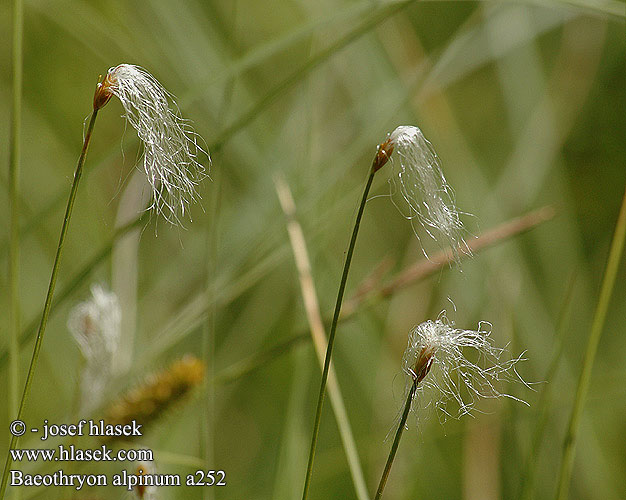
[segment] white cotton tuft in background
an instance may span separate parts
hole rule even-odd
[[[81,406],[80,411],[87,414],[99,406],[105,393],[110,378],[112,363],[120,342],[121,308],[117,297],[114,293],[109,292],[99,285],[95,284],[91,288],[91,298],[76,305],[70,312],[68,320],[68,328],[79,347],[85,360],[85,364],[81,374]]]

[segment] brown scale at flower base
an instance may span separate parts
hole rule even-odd
[[[427,347],[423,347],[413,368],[414,373],[413,377],[418,385],[426,376],[429,372],[432,366],[433,361],[434,351],[431,347]]]
[[[113,81],[113,77],[111,72],[108,72],[107,74],[101,82],[98,82],[94,96],[93,103],[93,107],[95,111],[99,110],[107,104],[113,95],[111,88]]]
[[[372,165],[372,172],[376,172],[386,164],[389,160],[394,150],[395,145],[391,138],[389,138],[386,140],[377,147],[377,152]]]
[[[111,405],[105,414],[105,423],[115,425],[128,425],[134,420],[139,424],[146,426],[178,402],[203,380],[205,369],[204,363],[193,355],[187,355],[173,363],[166,369],[148,376],[141,384],[132,389]],[[106,440],[111,437],[102,437]]]

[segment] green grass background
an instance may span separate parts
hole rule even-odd
[[[343,259],[360,192],[377,145],[398,124],[417,124],[434,145],[461,210],[475,214],[464,219],[472,235],[545,204],[556,206],[557,217],[525,235],[516,237],[449,269],[361,310],[353,319],[339,326],[334,361],[368,486],[373,493],[391,444],[386,437],[402,404],[400,361],[410,327],[447,309],[460,327],[474,328],[479,320],[491,321],[497,343],[527,355],[519,370],[526,380],[541,382],[533,392],[517,384],[507,390],[530,403],[530,408],[507,400],[480,402],[476,416],[440,423],[436,415],[412,421],[403,438],[384,497],[390,499],[519,499],[530,459],[536,475],[534,499],[553,498],[567,420],[625,182],[626,82],[624,4],[620,2],[414,2],[384,19],[389,3],[370,1],[102,1],[27,0],[24,7],[24,78],[21,186],[21,318],[24,328],[40,315],[66,199],[98,75],[121,62],[142,65],[176,95],[182,112],[212,148],[211,180],[200,186],[204,205],[192,207],[193,222],[181,229],[153,219],[144,229],[114,243],[112,255],[99,263],[51,316],[26,413],[27,423],[72,421],[82,356],[65,327],[69,308],[87,297],[92,281],[109,285],[122,298],[124,336],[133,347],[129,372],[112,386],[110,397],[183,354],[207,352],[203,334],[213,338],[209,374],[306,331],[306,319],[285,223],[271,178],[281,172],[292,189],[309,250],[321,308],[328,315],[334,303]],[[198,390],[150,428],[140,443],[155,450],[158,472],[186,474],[200,468],[225,469],[229,486],[211,491],[187,488],[159,490],[159,498],[298,499],[303,482],[320,372],[309,341],[236,381]],[[621,266],[599,349],[578,442],[570,498],[613,500],[626,497],[626,370],[626,266]],[[116,226],[138,214],[147,191],[141,175],[134,167],[139,148],[133,130],[124,124],[120,102],[113,100],[99,114],[64,253],[57,292],[112,238]],[[348,285],[348,297],[382,259],[391,259],[395,271],[424,257],[410,227],[390,201],[386,170],[378,174],[366,209]],[[324,412],[310,499],[356,497],[329,402]],[[11,4],[0,3],[0,32],[7,34],[0,56],[0,150],[7,165],[11,89]],[[0,343],[8,345],[7,218],[0,228]],[[22,489],[23,498],[124,498],[121,489],[89,491]],[[538,400],[549,387],[544,439],[533,452],[532,435],[541,418]],[[89,464],[83,467],[65,466],[64,472],[116,472],[120,465]],[[555,375],[546,381],[546,373],[560,334],[563,348]],[[5,363],[0,372],[0,402],[8,401],[8,371]],[[8,207],[6,166],[0,174],[0,206]],[[20,368],[24,378],[33,347],[31,340],[23,346]],[[24,464],[24,471],[55,471],[59,465]],[[0,415],[0,430],[13,419],[5,409]],[[1,456],[8,445],[8,432],[0,432]],[[562,332],[556,330],[560,310],[565,310]],[[35,438],[21,440],[22,447],[37,447]],[[207,398],[211,423],[206,435]],[[438,250],[423,238],[428,251]]]

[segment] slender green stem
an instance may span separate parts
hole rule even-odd
[[[306,500],[311,478],[316,446],[324,400],[335,335],[348,276],[349,269],[353,254],[360,224],[369,192],[375,175],[375,170],[372,170],[368,178],[361,200],[352,234],[345,261],[329,335],[318,399],[314,425],[303,492],[302,500]]]
[[[117,229],[106,245],[75,274],[73,278],[66,282],[66,283],[56,295],[52,303],[50,311],[51,314],[63,303],[70,298],[72,294],[85,280],[93,270],[111,254],[114,243],[124,235],[144,222],[146,216],[142,215]],[[23,329],[19,340],[20,346],[24,346],[37,332],[40,319],[36,318]],[[0,370],[7,361],[7,352],[4,351],[0,353]]]
[[[24,411],[32,383],[52,302],[53,295],[56,283],[63,248],[81,175],[88,148],[91,138],[98,110],[93,110],[86,133],[82,150],[77,165],[67,205],[64,219],[60,235],[42,315],[25,385],[16,419],[23,420]],[[6,490],[9,472],[12,464],[12,458],[11,451],[15,449],[19,438],[13,434],[11,440],[0,487],[0,499],[3,499]]]
[[[23,13],[21,0],[13,0],[13,43],[12,66],[12,103],[9,172],[10,228],[9,261],[10,318],[10,338],[9,342],[10,356],[10,386],[9,410],[12,415],[17,411],[19,394],[19,331],[20,327],[19,292],[20,246],[19,221],[19,183],[21,132],[22,71],[22,37]]]
[[[23,9],[22,0],[14,0],[13,5],[12,75],[12,101],[9,174],[10,226],[9,261],[9,270],[8,275],[10,300],[9,354],[10,358],[9,377],[9,400],[8,409],[10,417],[16,413],[18,409],[20,379],[19,366],[19,354],[20,312],[19,289],[20,262],[19,199],[19,187],[21,148],[21,110],[23,69],[22,60]],[[20,498],[20,491],[16,489],[15,499]]]
[[[375,500],[379,500],[382,496],[398,447],[402,434],[404,430],[413,399],[420,379],[414,376],[414,380],[408,395],[402,415],[394,439],[383,473],[381,477],[375,498]]]
[[[575,453],[575,447],[579,429],[580,421],[590,383],[592,369],[600,338],[602,333],[616,278],[626,238],[626,191],[625,191],[605,270],[600,293],[583,361],[582,369],[579,378],[572,411],[563,447],[563,452],[558,484],[555,499],[560,500],[565,500],[567,497],[573,464]]]

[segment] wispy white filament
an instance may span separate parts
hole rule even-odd
[[[420,129],[414,126],[399,126],[388,136],[395,155],[391,156],[392,163],[395,156],[399,165],[398,176],[402,198],[407,205],[409,212],[406,216],[413,221],[417,220],[429,235],[441,245],[449,245],[457,261],[459,260],[459,252],[471,253],[463,237],[464,228],[454,201],[454,193],[444,177],[440,160],[429,141],[425,138]]]
[[[91,285],[91,298],[77,305],[71,310],[68,320],[68,327],[73,337],[77,343],[85,359],[85,364],[81,377],[81,411],[89,412],[95,409],[100,404],[110,378],[112,360],[117,350],[120,341],[121,309],[117,296],[113,293],[105,290],[99,285]]]
[[[204,167],[200,162],[199,156],[205,156],[210,159],[208,153],[201,145],[203,141],[193,130],[187,121],[181,117],[173,97],[151,74],[136,65],[122,64],[110,69],[105,80],[109,92],[119,98],[125,110],[125,117],[136,131],[143,144],[143,166],[149,183],[153,192],[153,202],[151,207],[173,224],[180,224],[180,219],[189,210],[189,205],[198,200],[197,185],[206,176]]]
[[[436,321],[429,320],[413,328],[409,334],[408,344],[403,357],[403,370],[407,375],[407,394],[415,376],[415,366],[424,362],[420,357],[428,356],[431,365],[430,370],[418,386],[413,406],[420,407],[434,406],[445,416],[460,416],[471,413],[478,398],[493,398],[506,397],[528,404],[520,399],[502,392],[498,386],[503,382],[516,380],[526,384],[516,370],[517,363],[523,360],[522,356],[513,359],[501,360],[505,349],[495,347],[490,336],[491,324],[484,322],[480,323],[477,331],[454,328],[443,311]],[[446,404],[451,400],[455,401],[459,410],[449,411]]]

